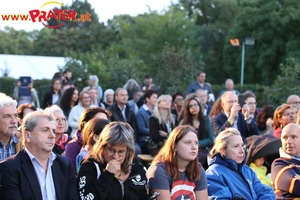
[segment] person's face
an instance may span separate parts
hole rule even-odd
[[[110,93],[108,94],[107,94],[106,98],[107,102],[113,102],[113,95],[114,94]]]
[[[183,96],[179,95],[178,94],[175,98],[174,103],[177,107],[182,107],[183,106],[184,98]]]
[[[128,95],[127,90],[123,89],[121,89],[116,96],[116,100],[118,104],[123,104],[123,105],[128,103]]]
[[[98,95],[98,93],[95,89],[91,89],[87,92],[91,95],[92,99],[93,100],[97,99]]]
[[[94,117],[94,118],[103,119],[108,119],[106,114],[101,112],[97,113]]]
[[[250,114],[251,114],[255,113],[256,109],[256,104],[257,106],[256,99],[254,97],[250,97],[245,100],[247,101],[245,101],[248,106],[249,106],[250,110]]]
[[[228,91],[232,91],[234,87],[234,85],[233,81],[229,80],[230,81],[227,81],[225,86]]]
[[[192,99],[189,103],[188,107],[189,105],[189,110],[192,116],[193,115],[198,115],[200,111],[200,106],[196,100]]]
[[[83,106],[85,107],[91,105],[91,98],[89,94],[88,93],[84,93],[81,100]]]
[[[134,101],[137,102],[143,94],[143,92],[136,92],[134,96]]]
[[[287,153],[292,156],[295,156],[300,155],[300,131],[299,127],[294,128],[296,127],[294,126],[300,126],[298,125],[294,125],[282,132],[281,137],[282,147],[283,151]]]
[[[180,161],[191,161],[197,159],[198,151],[198,139],[195,133],[193,132],[188,132],[182,139],[178,141],[175,148],[177,160]]]
[[[205,73],[201,73],[201,75],[200,73],[198,77],[197,75],[197,78],[198,82],[202,83],[205,82],[206,74]]]
[[[236,94],[232,93],[229,93],[231,94],[227,94],[225,97],[224,95],[224,103],[222,98],[222,104],[221,102],[222,107],[224,110],[225,111],[228,113],[230,113],[232,107],[234,103],[238,102],[238,98]]]
[[[208,100],[208,96],[206,92],[203,90],[199,91],[197,93],[200,98],[201,104],[205,105],[206,104]]]
[[[254,159],[254,164],[258,167],[259,167],[263,166],[264,162],[265,161],[263,157],[259,158],[255,160]]]
[[[146,98],[147,102],[151,105],[154,106],[156,105],[157,98],[157,94],[153,94],[149,97],[151,98]]]
[[[117,159],[120,163],[121,165],[124,161],[126,156],[127,150],[127,146],[122,144],[116,144],[112,146],[108,144],[105,148],[103,157],[104,157],[105,162],[108,163],[109,161]]]
[[[282,114],[282,117],[277,120],[283,125],[283,127],[290,123],[295,123],[296,121],[296,115],[292,109],[288,108],[289,109],[284,110]]]
[[[16,107],[13,105],[8,105],[10,106],[4,105],[0,110],[0,134],[10,137],[16,133],[17,131],[17,125],[18,121],[17,120],[18,116]]]
[[[69,79],[71,79],[72,76],[72,72],[66,72],[66,77]]]
[[[51,121],[45,118],[39,118],[37,122],[37,126],[34,128],[32,132],[30,132],[26,131],[26,140],[30,149],[31,153],[33,153],[33,155],[38,154],[42,152],[50,153],[52,150],[55,144],[55,133],[56,125],[55,121]]]
[[[245,152],[244,148],[244,144],[241,136],[239,135],[233,135],[228,138],[228,144],[226,148],[224,150],[224,155],[228,158],[233,160],[237,163],[239,164],[243,162]]]
[[[79,96],[79,94],[78,90],[74,90],[73,94],[72,95],[72,101],[75,102],[78,100]]]
[[[95,83],[97,83],[93,80],[89,80],[89,85],[91,86],[95,86]]]
[[[169,99],[165,98],[163,99],[158,103],[158,107],[161,108],[166,109],[170,109],[171,107],[171,101]]]
[[[65,132],[66,126],[66,119],[63,113],[58,111],[56,111],[53,113],[55,118],[56,124],[56,134],[63,134]]]
[[[153,80],[151,79],[153,78],[147,78],[149,79],[145,79],[147,84],[150,85],[151,85]]]
[[[56,80],[53,85],[53,89],[56,90],[60,90],[61,88],[61,82],[58,80]]]

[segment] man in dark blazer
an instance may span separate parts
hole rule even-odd
[[[52,151],[53,147],[55,144],[55,130],[56,126],[53,117],[46,114],[42,111],[35,111],[26,115],[23,121],[22,128],[22,132],[25,145],[25,149],[22,150],[17,154],[5,160],[0,163],[0,199],[3,200],[28,200],[44,200],[48,199],[75,200],[79,199],[75,180],[75,176],[71,166],[71,162],[66,158],[59,155],[55,155]]]
[[[244,104],[242,108],[241,107],[238,102],[238,98],[236,94],[235,93],[231,91],[226,91],[221,97],[221,105],[223,109],[223,112],[217,116],[212,119],[212,126],[215,138],[221,131],[231,127],[238,129],[243,137],[244,138],[246,138],[253,135],[259,135],[259,133],[255,120],[250,117],[250,109],[248,105]]]
[[[115,92],[114,97],[114,104],[109,107],[108,108],[109,112],[110,110],[112,114],[111,119],[111,121],[119,121],[126,122],[134,129],[135,139],[137,139],[138,132],[137,127],[135,114],[130,108],[128,104],[128,93],[126,89],[122,88],[118,88]],[[142,152],[140,147],[135,141],[135,153],[136,155],[141,153]]]

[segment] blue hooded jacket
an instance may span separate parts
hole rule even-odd
[[[244,163],[238,164],[233,160],[224,157],[218,152],[212,159],[209,167],[206,171],[207,178],[208,184],[208,193],[210,197],[215,197],[219,200],[219,199],[252,200],[262,200],[275,199],[275,195],[272,189],[262,184],[250,167]]]

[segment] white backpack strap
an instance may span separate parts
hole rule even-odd
[[[97,178],[98,180],[101,174],[101,172],[99,166],[96,162],[94,162],[97,172]]]

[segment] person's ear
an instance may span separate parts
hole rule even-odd
[[[31,133],[29,131],[25,131],[25,141],[29,143],[30,141],[31,143]]]
[[[225,155],[225,149],[223,148],[220,149],[220,154]]]
[[[99,135],[94,134],[93,137],[94,142],[97,142],[99,138]]]

